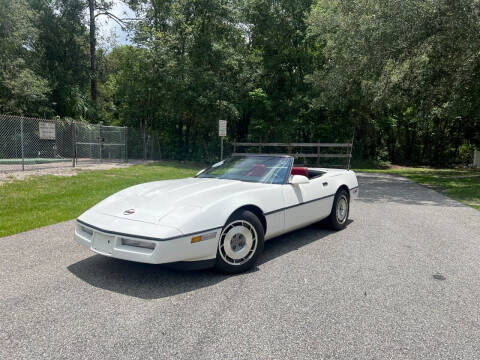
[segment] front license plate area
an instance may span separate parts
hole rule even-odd
[[[114,236],[102,234],[97,232],[94,234],[93,245],[93,249],[104,253],[111,254],[114,246]]]

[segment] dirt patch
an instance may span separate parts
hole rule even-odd
[[[469,178],[480,177],[480,174],[473,174],[475,175],[469,174],[471,175],[448,175],[444,176],[445,178],[452,179],[456,179]]]
[[[420,169],[423,167],[412,167],[397,165],[392,164],[390,168],[390,169],[399,170],[418,169]]]
[[[458,166],[460,167],[443,168],[439,168],[428,166],[410,166],[396,165],[392,164],[389,168],[389,169],[398,170],[430,170],[434,171],[438,170],[455,171],[463,171],[478,172],[480,175],[480,169],[477,169],[468,167],[464,167]]]
[[[18,171],[0,172],[0,183],[9,182],[16,180],[21,180],[33,176],[49,175],[66,176],[73,176],[77,174],[81,171],[104,170],[127,167],[134,165],[146,163],[146,162],[134,160],[129,160],[129,163],[102,163],[80,164],[72,168],[71,164],[59,165],[58,163],[46,164],[41,164],[33,166],[29,166],[25,171]]]

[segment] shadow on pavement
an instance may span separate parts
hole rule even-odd
[[[389,174],[364,174],[357,174],[359,185],[359,197],[357,201],[371,203],[389,203],[411,205],[454,207],[463,207],[464,205],[445,196],[434,190],[418,184],[406,178]]]
[[[169,269],[165,266],[130,262],[98,255],[94,255],[69,266],[68,270],[77,277],[93,286],[129,296],[145,299],[154,299],[172,296],[178,294],[184,293],[214,285],[226,279],[231,275],[220,274],[211,269],[192,271],[185,271]],[[317,225],[313,225],[279,237],[265,243],[265,250],[257,265],[263,264],[285,254],[328,236],[332,231],[322,229]],[[256,266],[251,272],[258,271]]]

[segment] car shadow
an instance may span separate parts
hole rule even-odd
[[[99,255],[94,255],[66,267],[73,275],[95,287],[134,297],[145,299],[155,299],[167,297],[192,291],[217,284],[231,276],[218,273],[211,269],[188,271],[168,268],[164,265],[156,265],[132,262],[107,257]],[[249,272],[259,271],[259,266],[292,251],[296,250],[313,242],[321,240],[333,232],[316,225],[312,226],[286,234],[266,242],[264,251],[256,266]]]

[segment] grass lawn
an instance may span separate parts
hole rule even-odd
[[[418,183],[432,188],[446,195],[451,198],[461,202],[474,208],[480,211],[480,171],[476,170],[450,169],[413,168],[412,168],[398,167],[384,170],[372,169],[354,169],[354,171],[361,172],[388,173],[403,176]]]
[[[108,196],[126,187],[144,182],[187,177],[192,176],[200,169],[196,166],[169,162],[163,162],[154,164],[133,166],[126,168],[107,170],[81,171],[75,177],[49,175],[30,177],[24,180],[18,180],[0,185],[0,237],[75,218],[87,209]],[[480,171],[464,170],[440,170],[425,168],[396,168],[387,170],[367,169],[354,169],[359,172],[380,172],[401,175],[419,183],[433,188],[456,200],[480,210]]]
[[[69,177],[49,175],[30,177],[24,180],[18,180],[0,185],[0,237],[75,218],[83,212],[101,200],[114,193],[129,186],[150,181],[189,177],[198,172],[198,168],[190,165],[171,163],[157,163],[159,164],[138,165],[125,168],[108,170],[81,171],[78,175]]]

